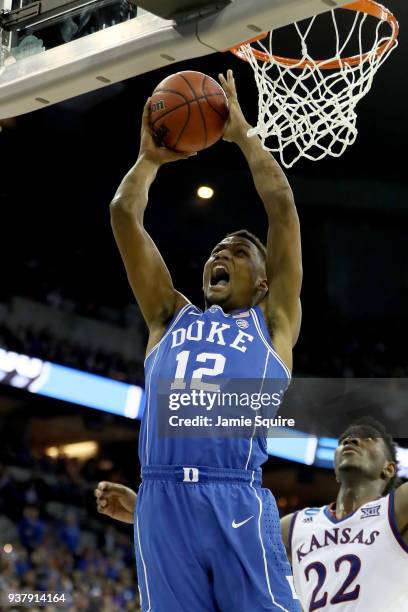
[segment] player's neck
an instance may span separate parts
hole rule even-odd
[[[378,482],[374,481],[360,481],[358,482],[342,482],[337,498],[335,512],[337,518],[342,518],[347,515],[352,513],[360,507],[365,504],[376,499],[381,496],[378,489]]]

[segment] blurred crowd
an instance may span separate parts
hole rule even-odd
[[[398,335],[394,329],[388,330],[363,321],[353,325],[349,322],[343,324],[340,319],[335,326],[328,326],[324,333],[320,333],[318,342],[311,338],[305,338],[301,335],[299,343],[295,348],[294,354],[295,374],[301,374],[322,377],[360,378],[396,378],[408,376],[408,362]]]
[[[93,490],[100,474],[94,461],[82,465],[71,459],[33,458],[27,451],[21,454],[15,454],[13,464],[8,464],[2,452],[0,472],[0,592],[5,596],[8,592],[25,590],[31,593],[41,591],[63,593],[70,604],[65,609],[74,611],[95,612],[116,612],[140,610],[134,558],[132,527],[114,522],[97,514],[94,503]],[[59,609],[50,605],[41,609],[50,611]],[[121,480],[127,482],[122,474]]]
[[[0,347],[13,351],[81,370],[108,377],[112,379],[139,385],[143,384],[143,355],[135,355],[135,360],[127,360],[117,352],[108,352],[100,349],[96,350],[68,340],[63,341],[53,335],[49,329],[35,331],[30,327],[21,327],[13,330],[5,324],[0,325]]]
[[[303,375],[329,377],[408,377],[408,364],[401,344],[395,331],[399,322],[388,319],[374,323],[364,319],[354,322],[345,319],[332,307],[322,314],[319,328],[315,330],[310,325],[303,328],[294,355],[295,375]],[[135,302],[123,303],[115,290],[108,294],[96,295],[91,299],[90,294],[83,294],[74,282],[64,289],[56,285],[52,272],[44,262],[31,257],[21,268],[14,290],[57,310],[105,322],[123,329],[135,329],[143,344],[147,343],[147,329],[139,309]],[[143,366],[144,355],[138,350],[130,361],[118,352],[108,352],[104,350],[95,350],[67,339],[61,341],[47,328],[34,331],[31,327],[10,328],[6,317],[0,325],[0,347],[68,366],[134,384],[143,384],[144,377]],[[0,298],[7,304],[10,296],[2,295],[0,289]]]
[[[142,331],[145,332],[145,327],[139,310],[130,291],[124,295],[120,294],[116,287],[117,277],[109,278],[109,291],[107,292],[105,283],[95,283],[89,282],[85,288],[76,278],[72,278],[68,270],[56,270],[50,261],[38,259],[34,257],[28,257],[18,266],[17,270],[0,289],[0,298],[5,301],[9,300],[11,296],[16,295],[40,302],[62,311],[103,321],[123,327],[131,325],[140,325]],[[81,259],[77,253],[71,253],[76,265],[81,266]],[[60,286],[58,277],[62,277],[65,281],[64,286]],[[82,267],[87,271],[86,262],[82,262]]]
[[[312,342],[301,341],[295,349],[295,374],[328,377],[408,377],[408,365],[400,346],[387,344],[377,336],[369,333],[364,334],[364,328],[329,335],[326,340],[329,345],[316,347]],[[43,329],[35,332],[31,327],[21,327],[13,330],[4,324],[0,326],[0,347],[46,360],[132,384],[144,385],[143,354],[135,354],[135,359],[129,360],[119,353],[92,349],[68,340],[61,341],[52,334],[49,329]]]
[[[139,309],[135,302],[119,307],[114,307],[93,301],[74,298],[61,288],[54,288],[47,291],[44,295],[40,296],[41,300],[51,307],[62,311],[79,315],[102,321],[126,328],[130,326],[134,326],[138,328],[141,333],[146,333],[146,328]]]

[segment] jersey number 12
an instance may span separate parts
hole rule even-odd
[[[223,354],[203,352],[198,354],[195,359],[195,363],[204,363],[213,362],[211,367],[198,367],[193,370],[189,387],[191,389],[202,389],[208,391],[218,391],[221,385],[202,382],[202,375],[213,376],[222,374],[224,370],[226,359]],[[190,351],[181,351],[176,355],[177,366],[174,380],[171,384],[171,390],[185,390],[187,385],[185,378],[190,359]]]

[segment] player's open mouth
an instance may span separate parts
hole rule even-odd
[[[353,453],[359,453],[359,450],[355,447],[349,446],[347,446],[343,449],[342,454],[343,456],[346,453],[352,452]]]
[[[210,284],[211,288],[218,287],[223,287],[227,286],[230,280],[230,273],[224,265],[218,264],[213,267],[211,275]]]

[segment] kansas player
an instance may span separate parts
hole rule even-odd
[[[295,587],[305,611],[320,610],[335,610],[339,612],[406,612],[408,608],[408,482],[395,489],[397,464],[395,446],[392,440],[380,423],[370,420],[354,425],[344,432],[339,441],[335,456],[335,474],[340,487],[335,503],[321,508],[308,508],[283,518],[281,522],[284,541],[292,561]]]
[[[276,504],[270,492],[261,488],[261,465],[267,457],[265,440],[258,437],[238,438],[160,438],[155,428],[167,409],[158,403],[158,391],[161,381],[171,381],[172,391],[214,387],[220,379],[280,380],[283,388],[289,383],[293,348],[299,333],[301,314],[299,298],[302,274],[299,222],[290,186],[278,163],[264,150],[257,138],[247,139],[249,126],[239,106],[233,76],[230,70],[226,79],[219,75],[230,104],[230,116],[223,138],[238,145],[247,159],[257,191],[265,207],[268,221],[267,248],[247,230],[231,234],[214,247],[204,269],[203,282],[206,310],[202,312],[174,287],[168,270],[153,241],[143,226],[143,216],[148,200],[148,192],[161,164],[189,157],[155,146],[149,128],[149,102],[144,110],[140,154],[135,165],[124,178],[111,204],[112,228],[134,293],[149,329],[145,368],[146,403],[139,440],[139,455],[142,468],[142,483],[138,494],[135,516],[135,545],[143,612],[204,612],[240,610],[247,612],[299,610],[299,605],[291,581],[291,572],[281,539]]]

